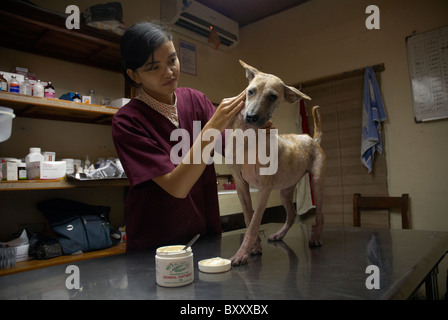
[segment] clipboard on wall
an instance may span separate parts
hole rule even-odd
[[[448,118],[448,25],[434,30],[419,34],[414,34],[406,38],[406,42],[409,70],[412,88],[414,115],[417,123]]]

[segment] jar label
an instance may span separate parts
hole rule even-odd
[[[162,286],[174,287],[175,286],[182,286],[188,284],[192,282],[194,278],[192,259],[192,258],[167,260],[163,259],[156,259],[156,273],[157,283]]]

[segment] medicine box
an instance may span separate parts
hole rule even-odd
[[[12,161],[8,161],[3,163],[2,164],[2,180],[13,181],[19,180],[18,179],[18,166],[17,162]]]
[[[110,106],[116,108],[120,108],[126,104],[131,100],[127,98],[119,98],[121,99],[116,99],[111,101]]]
[[[66,173],[66,162],[64,161],[43,161],[41,170],[40,179],[43,180],[60,179],[65,177]]]

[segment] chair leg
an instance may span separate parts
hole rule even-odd
[[[360,210],[358,207],[358,198],[362,195],[358,193],[355,193],[353,199],[353,226],[358,227],[360,227]]]

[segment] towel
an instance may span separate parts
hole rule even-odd
[[[363,110],[362,121],[362,131],[361,154],[361,161],[371,174],[375,151],[377,151],[382,154],[383,148],[381,129],[381,122],[386,120],[386,116],[383,103],[381,97],[381,93],[373,69],[369,67],[365,67],[364,84]]]
[[[311,180],[311,176],[307,172],[297,184],[296,195],[296,212],[300,215],[304,214],[310,210],[310,209],[315,207],[314,202],[311,186],[310,187]],[[305,106],[305,102],[302,98],[300,101],[300,107],[299,109],[300,115],[296,117],[296,124],[300,133],[310,134],[310,132],[306,110]]]

